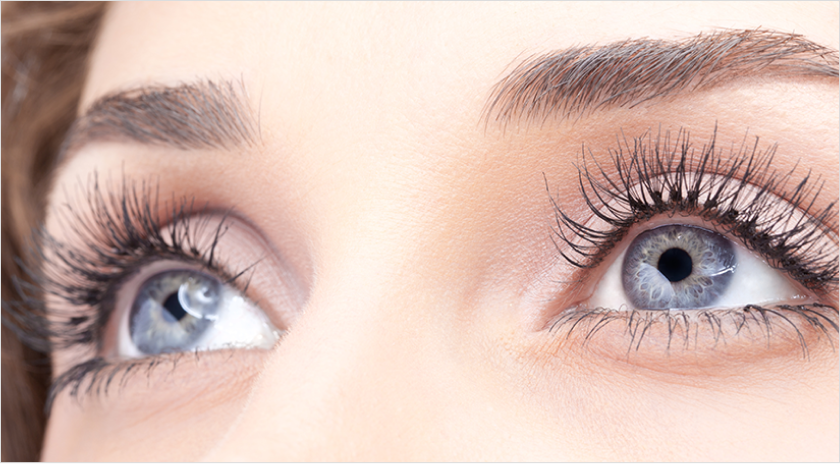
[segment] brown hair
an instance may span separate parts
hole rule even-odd
[[[18,296],[14,286],[25,277],[18,262],[33,227],[42,220],[45,197],[54,160],[76,113],[87,67],[87,60],[106,6],[100,2],[82,3],[66,2],[54,3],[2,2],[2,297],[3,301],[2,358],[2,460],[27,461],[39,459],[46,421],[44,406],[51,373],[49,355],[26,346],[9,322],[7,303]]]

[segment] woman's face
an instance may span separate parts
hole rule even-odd
[[[89,254],[101,248],[116,261],[54,264],[57,281],[84,287],[86,301],[51,298],[51,306],[102,320],[91,341],[60,349],[53,355],[56,377],[92,358],[98,365],[64,381],[50,415],[44,458],[62,460],[830,460],[838,460],[837,249],[838,131],[836,60],[812,47],[777,61],[790,40],[761,51],[761,38],[792,33],[834,50],[838,48],[837,3],[602,3],[516,4],[121,3],[111,6],[94,52],[79,114],[88,114],[56,172],[46,228],[65,248]],[[834,76],[803,68],[807,60],[835,68]],[[137,224],[145,222],[161,228],[157,245]],[[739,58],[703,62],[731,45]],[[90,283],[76,269],[94,269],[106,278]],[[655,291],[675,291],[670,301]],[[651,194],[665,191],[658,205]]]

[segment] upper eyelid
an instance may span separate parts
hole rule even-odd
[[[633,145],[626,145],[629,153],[613,152],[611,158],[621,175],[611,179],[599,165],[580,167],[581,194],[602,228],[575,221],[565,214],[552,197],[555,213],[553,238],[560,254],[570,263],[585,268],[596,266],[624,236],[633,225],[657,214],[679,213],[700,215],[723,228],[722,232],[740,237],[746,246],[759,252],[801,284],[815,292],[837,287],[838,269],[836,261],[837,243],[830,240],[837,223],[836,199],[824,207],[815,207],[815,201],[822,192],[807,175],[789,184],[790,174],[776,171],[771,164],[774,147],[765,152],[757,151],[758,143],[723,159],[714,148],[714,136],[697,155],[691,149],[687,133],[680,132],[672,145],[667,134],[652,141],[649,133],[635,139]],[[718,188],[724,196],[718,204],[705,205],[697,204],[704,192],[692,191],[705,188],[710,189]],[[802,221],[797,228],[779,231],[766,227],[790,219],[783,216],[789,213],[798,214]],[[664,183],[660,192],[669,197],[655,205],[653,180]],[[625,196],[619,202],[621,210],[610,210],[609,201],[612,194]],[[786,199],[774,196],[789,185],[795,194]],[[742,208],[739,216],[727,216],[736,214],[732,207]],[[686,198],[697,193],[697,199]],[[676,201],[672,196],[675,192],[679,194]],[[756,193],[757,197],[748,197],[749,193]],[[746,200],[755,200],[750,204],[744,204]]]
[[[68,237],[60,239],[52,235],[46,227],[38,230],[31,259],[31,274],[40,288],[54,300],[48,309],[44,304],[41,311],[21,311],[22,322],[43,329],[34,342],[51,350],[67,346],[97,342],[95,334],[108,323],[112,313],[99,306],[115,296],[115,287],[130,279],[143,263],[175,259],[210,270],[230,285],[240,270],[232,269],[212,258],[212,248],[202,247],[196,242],[202,233],[193,222],[195,217],[209,225],[209,217],[220,216],[218,209],[197,207],[188,197],[159,204],[156,190],[147,182],[139,185],[124,178],[121,187],[107,185],[104,192],[95,173],[85,186],[80,186],[85,194],[72,198],[89,204],[68,203],[62,210],[65,214],[59,221]],[[231,209],[222,212],[215,234],[226,224],[224,218],[230,217]],[[80,307],[99,307],[95,313],[76,311]],[[167,224],[174,226],[170,232],[165,231]],[[27,299],[26,304],[31,305],[38,301]],[[74,279],[67,280],[67,276],[81,276]]]

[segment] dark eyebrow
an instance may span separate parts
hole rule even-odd
[[[758,29],[754,30],[724,31],[702,34],[680,41],[637,39],[600,46],[578,46],[527,59],[499,82],[494,88],[482,115],[486,123],[497,122],[504,126],[513,121],[544,123],[550,117],[564,118],[584,116],[594,110],[621,107],[632,107],[651,100],[719,85],[735,79],[761,75],[784,76],[838,77],[838,51],[817,44],[797,34],[790,34]]]
[[[259,134],[259,128],[248,105],[244,84],[227,81],[220,83],[203,81],[173,86],[148,86],[110,94],[95,101],[86,112],[73,123],[63,145],[59,159],[87,144],[100,141],[133,142],[149,145],[166,146],[184,150],[191,149],[228,149],[244,144],[252,144]]]

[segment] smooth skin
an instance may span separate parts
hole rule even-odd
[[[481,118],[493,85],[524,58],[562,48],[645,37],[675,40],[722,28],[796,32],[819,44],[838,49],[838,3],[583,3],[387,4],[118,3],[110,8],[93,57],[79,113],[106,93],[149,84],[171,85],[203,79],[242,80],[260,121],[260,143],[229,151],[184,151],[117,143],[87,145],[59,169],[48,210],[55,234],[55,211],[75,184],[91,175],[158,180],[163,198],[188,195],[222,208],[233,207],[265,240],[267,253],[283,257],[296,283],[268,281],[252,291],[270,293],[270,286],[287,286],[289,304],[253,297],[272,320],[290,331],[273,350],[218,351],[134,376],[104,397],[60,395],[50,418],[43,457],[48,460],[451,460],[610,460],[791,461],[840,459],[838,358],[829,340],[815,341],[807,361],[795,343],[769,349],[763,338],[673,358],[659,352],[632,364],[606,346],[589,350],[544,331],[547,321],[574,301],[568,286],[559,285],[577,272],[559,258],[551,240],[552,211],[545,184],[568,211],[586,214],[573,165],[583,143],[606,153],[620,132],[638,135],[648,129],[687,130],[704,142],[717,124],[718,140],[728,145],[754,136],[779,145],[777,165],[789,169],[798,161],[823,174],[826,205],[838,192],[838,85],[829,79],[748,79],[631,108],[617,108],[540,126],[486,127]],[[71,367],[71,353],[55,356],[56,373]]]

